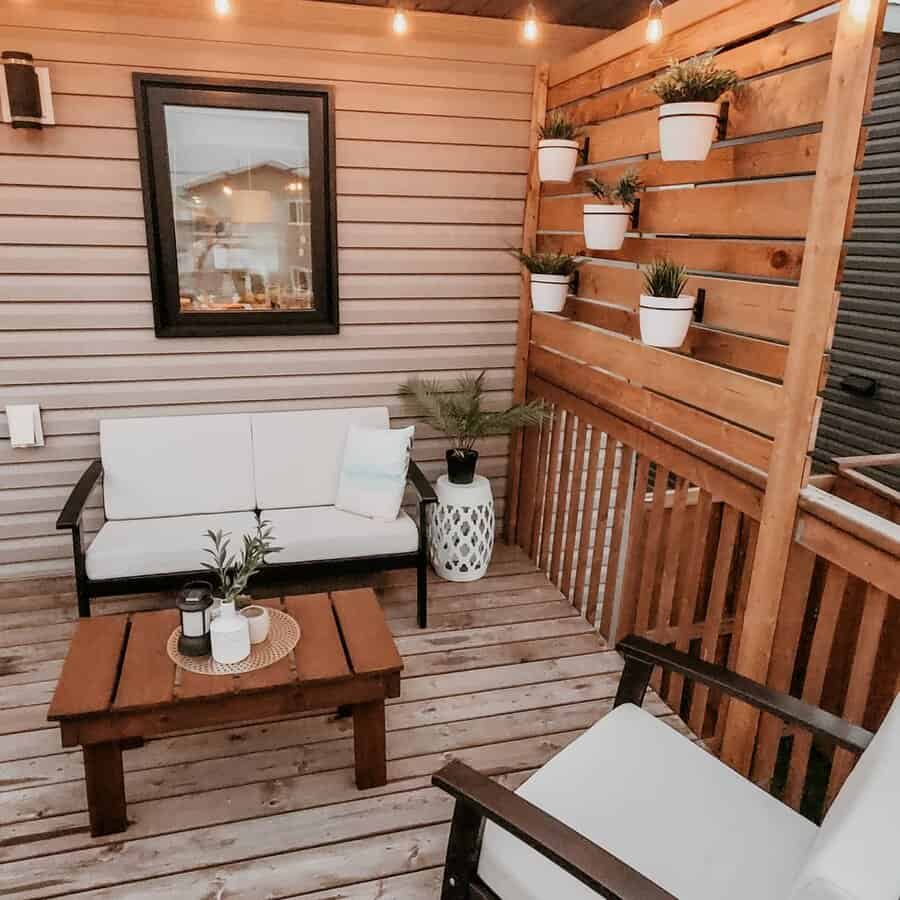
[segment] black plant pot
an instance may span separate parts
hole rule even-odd
[[[456,484],[469,484],[473,481],[479,453],[473,450],[446,450],[446,457],[449,482]]]

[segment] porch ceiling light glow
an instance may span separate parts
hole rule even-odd
[[[655,44],[660,42],[664,33],[664,29],[662,17],[663,4],[661,0],[651,0],[648,14],[646,30],[646,40],[650,43]]]
[[[533,3],[529,3],[526,13],[526,17],[523,24],[523,35],[526,40],[532,42],[537,41],[539,34],[538,22],[536,10]]]
[[[214,0],[213,6],[216,13],[221,16],[225,16],[231,14],[231,4],[230,0]]]
[[[409,22],[407,14],[403,7],[398,5],[395,9],[392,19],[392,30],[396,35],[401,36],[407,34],[409,27]]]

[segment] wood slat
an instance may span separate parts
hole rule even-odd
[[[366,675],[399,671],[402,667],[402,662],[384,618],[384,614],[373,591],[369,589],[333,592],[332,602],[352,668],[354,673]]]
[[[598,476],[602,478],[601,471],[606,473],[606,459],[609,448],[603,445],[604,436],[598,429],[588,426],[589,447],[588,451],[588,465],[585,480],[581,514],[581,531],[579,540],[578,559],[574,585],[573,600],[575,607],[583,612],[587,621],[595,623],[596,602],[590,589],[590,573],[587,565],[592,552],[602,551],[602,541],[597,547],[597,536],[605,532],[606,518],[602,512],[603,506],[597,506],[596,525],[594,525],[595,504],[597,500],[597,482]]]
[[[306,682],[327,681],[349,677],[351,673],[332,609],[332,601],[327,593],[301,596],[285,597],[285,608],[300,624],[302,638],[294,652],[298,680]]]
[[[560,413],[557,409],[551,409],[552,420],[542,422],[540,443],[538,453],[538,470],[535,485],[535,493],[536,501],[531,532],[528,536],[527,550],[531,558],[537,561],[540,550],[540,542],[544,511],[547,500],[547,483],[549,467],[549,448],[552,434],[557,426],[556,420]]]
[[[627,514],[632,486],[632,479],[637,464],[635,451],[628,446],[620,445],[621,453],[610,535],[610,549],[607,566],[607,576],[603,585],[602,598],[598,595],[598,605],[602,601],[600,631],[611,641],[616,624],[614,617],[621,611],[617,607],[620,597],[620,567],[628,561],[621,558],[627,541]]]
[[[548,571],[550,575],[551,582],[559,586],[563,557],[563,539],[567,532],[567,522],[574,533],[574,528],[570,522],[570,492],[572,477],[572,454],[576,431],[580,426],[575,415],[567,410],[559,474],[556,501],[556,510],[553,531],[553,541]]]
[[[548,572],[552,557],[551,526],[555,505],[559,503],[558,482],[558,477],[560,469],[560,442],[564,426],[567,430],[569,426],[570,413],[558,407],[554,416],[549,450],[540,535],[540,567],[543,571]]]
[[[570,491],[566,541],[562,565],[561,592],[578,608],[576,597],[572,590],[572,571],[575,564],[574,556],[579,527],[582,533],[590,529],[589,521],[579,515],[579,500],[582,496],[582,482],[586,449],[587,433],[587,423],[579,419],[577,427]]]
[[[666,467],[657,465],[653,469],[653,489],[644,548],[644,554],[635,618],[635,633],[644,634],[650,627],[651,608],[658,582],[659,568],[656,561],[664,559],[664,548],[662,544],[663,528],[666,512],[666,499],[670,472]]]
[[[118,615],[82,621],[69,649],[56,690],[46,715],[52,719],[103,711],[109,708],[116,688],[119,662],[128,627],[128,616]]]
[[[635,625],[640,596],[643,569],[645,565],[645,551],[647,544],[647,530],[644,526],[647,514],[647,506],[645,493],[649,475],[651,459],[642,454],[637,457],[636,474],[631,501],[627,532],[628,546],[625,562],[625,576],[617,616],[617,624],[615,637],[617,641],[632,631]]]
[[[148,707],[172,701],[175,683],[176,668],[166,650],[166,642],[179,623],[179,614],[177,610],[167,610],[159,612],[137,613],[131,617],[130,631],[121,674],[113,705],[116,710]]]

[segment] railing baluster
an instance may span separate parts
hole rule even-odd
[[[594,525],[594,514],[597,483],[601,457],[605,460],[606,450],[602,447],[604,434],[597,426],[590,426],[588,467],[585,481],[584,498],[582,508],[581,530],[573,596],[573,602],[583,613],[589,622],[594,623],[594,612],[596,607],[591,605],[591,596],[586,582],[589,576],[587,566],[591,550],[591,538],[594,537],[594,545],[600,532],[600,523],[601,511],[597,510],[597,526]]]
[[[666,507],[666,500],[669,472],[668,468],[657,466],[654,472],[654,486],[644,549],[642,569],[635,619],[635,633],[644,634],[649,630],[651,609],[659,568],[659,563],[663,556],[661,544]]]
[[[572,470],[572,462],[573,442],[576,431],[577,423],[575,414],[567,410],[558,482],[552,548],[549,564],[550,581],[559,587],[565,529]]]
[[[544,422],[541,431],[540,443],[538,451],[538,465],[535,489],[535,507],[532,517],[531,529],[528,534],[528,543],[527,550],[530,557],[537,563],[539,557],[541,524],[546,503],[547,482],[551,436],[556,426],[556,420],[559,414],[559,407],[551,407],[551,419]]]
[[[584,529],[590,525],[582,521],[579,526],[579,509],[583,507],[582,496],[582,480],[586,447],[587,424],[583,419],[579,419],[577,428],[574,457],[569,494],[567,531],[565,549],[563,558],[561,592],[576,606],[575,594],[571,591],[574,560],[574,552],[578,528]]]
[[[640,455],[638,459],[637,471],[633,489],[633,495],[627,532],[629,537],[624,585],[621,594],[621,600],[615,638],[619,640],[635,629],[636,614],[644,555],[646,532],[644,525],[646,510],[646,489],[649,477],[650,461],[646,456]]]
[[[620,507],[624,510],[624,500],[617,491],[615,508],[611,509],[612,493],[614,481],[624,482],[622,492],[627,495],[627,480],[631,465],[631,453],[606,434],[606,449],[599,502],[589,589],[589,621],[595,622],[597,610],[601,611],[600,630],[604,637],[609,638],[616,577],[617,551],[621,536],[622,524],[620,520],[617,531],[616,509]],[[602,577],[603,563],[607,545],[606,538],[608,530],[610,535],[606,574],[606,579]],[[617,474],[615,466],[618,455],[620,467]],[[614,591],[608,591],[611,583]]]
[[[544,497],[540,535],[540,568],[547,572],[550,555],[551,543],[551,525],[556,495],[560,438],[564,422],[567,414],[562,407],[557,406],[554,418],[548,457],[547,476],[543,493]]]

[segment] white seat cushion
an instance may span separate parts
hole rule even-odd
[[[826,815],[805,865],[797,878],[790,900],[896,900],[900,895],[900,698],[898,696],[872,742],[859,760]]]
[[[403,512],[393,521],[376,520],[349,513],[327,506],[264,510],[260,517],[271,522],[276,543],[285,549],[267,558],[273,563],[299,562],[412,552],[418,547],[418,531],[412,519]]]
[[[204,514],[254,510],[255,504],[251,447],[250,416],[241,414],[181,416],[101,420],[100,425],[101,454],[104,470],[103,484],[106,519],[113,520]]]
[[[776,900],[785,898],[816,834],[816,826],[789,809],[645,711],[629,704],[616,709],[556,756],[517,790],[519,794],[642,873],[681,900]],[[491,823],[486,826],[478,874],[504,900],[596,900],[597,895],[557,866]]]
[[[338,481],[349,424],[372,428],[389,428],[389,416],[386,406],[329,410],[308,410],[255,414],[251,416],[257,508],[262,509],[333,505],[336,501]]]
[[[257,522],[254,512],[153,518],[106,522],[86,552],[87,575],[92,579],[102,579],[196,571],[210,558],[203,550],[209,545],[205,531],[220,529],[231,533],[231,550],[239,553],[243,534],[256,534]]]

